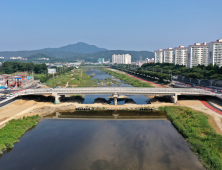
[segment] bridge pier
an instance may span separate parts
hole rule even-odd
[[[178,99],[178,97],[176,93],[174,96],[171,96],[171,101],[172,103],[176,103]]]
[[[117,99],[119,95],[116,93],[114,93],[113,96],[114,101],[114,105],[117,105]]]
[[[53,103],[58,104],[60,103],[60,95],[59,95],[56,93],[52,94],[55,96],[55,102]]]

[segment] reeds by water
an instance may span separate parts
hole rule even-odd
[[[173,124],[189,143],[192,150],[197,153],[202,161],[205,165],[207,169],[221,170],[222,168],[222,135],[217,134],[215,131],[208,122],[208,117],[201,112],[195,111],[191,109],[186,107],[166,106],[164,107],[159,107],[160,110],[163,110],[167,112],[167,115]]]
[[[1,129],[0,130],[0,154],[2,154],[4,150],[5,150],[8,148],[13,148],[15,142],[19,142],[19,138],[29,129],[35,125],[37,124],[37,120],[41,119],[40,118],[39,114],[34,116],[24,117],[21,119],[15,119],[11,120]]]

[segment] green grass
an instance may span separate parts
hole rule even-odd
[[[123,83],[129,84],[135,87],[152,87],[152,85],[150,83],[142,82],[139,80],[135,78],[133,78],[129,76],[122,74],[117,73],[106,69],[104,68],[100,68],[101,70],[113,76],[117,79],[119,79],[123,81],[125,82]]]
[[[76,85],[74,86],[83,87],[87,87],[96,86],[96,82],[97,80],[91,78],[91,76],[89,76],[86,74],[86,70],[83,70],[79,69],[79,72],[74,74],[74,78],[76,79],[74,79],[69,82],[69,86]]]
[[[70,75],[73,73],[70,71],[69,72],[63,73],[58,76],[56,76],[53,78],[47,81],[46,80],[46,85],[50,87],[61,86],[66,86],[67,81],[68,81],[74,76]]]
[[[23,117],[23,119],[15,119],[11,120],[1,129],[0,130],[0,153],[8,148],[13,148],[15,142],[19,142],[19,138],[24,134],[25,134],[26,131],[32,127],[37,124],[37,120],[41,119],[39,115],[35,115],[37,116]]]
[[[159,107],[160,110],[162,110],[166,111],[169,118],[178,130],[190,144],[191,148],[194,152],[198,153],[202,161],[206,166],[207,169],[215,169],[221,170],[222,168],[222,135],[217,134],[215,131],[208,122],[208,117],[201,112],[195,111],[185,107],[166,106],[164,107]]]

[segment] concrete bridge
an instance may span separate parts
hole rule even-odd
[[[74,95],[105,94],[112,94],[114,99],[114,104],[117,105],[117,99],[119,95],[119,94],[132,95],[158,95],[171,96],[171,102],[176,103],[179,95],[183,95],[204,96],[214,96],[219,98],[222,99],[222,95],[214,93],[200,89],[184,88],[151,88],[131,87],[85,87],[83,88],[66,88],[46,89],[29,89],[21,91],[16,94],[16,96],[33,95],[51,95],[55,96],[55,103],[60,103],[60,99],[62,99],[67,95]]]

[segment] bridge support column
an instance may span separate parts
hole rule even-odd
[[[172,103],[176,103],[178,98],[177,94],[173,95],[175,96],[171,96],[171,101]]]
[[[116,93],[114,93],[113,96],[114,101],[114,105],[117,105],[117,99],[119,95]]]
[[[60,95],[59,95],[56,93],[54,93],[55,98],[55,102],[53,103],[58,104],[60,103]]]
[[[210,84],[211,87],[214,80],[209,80]]]

